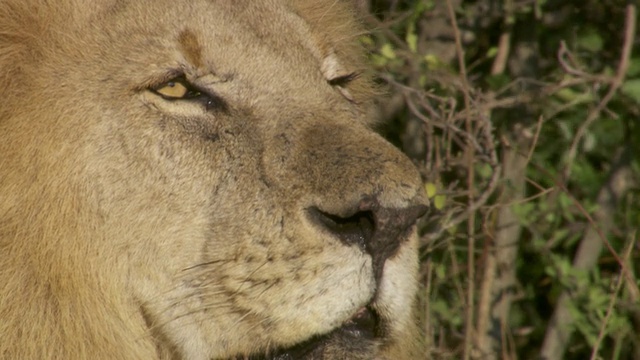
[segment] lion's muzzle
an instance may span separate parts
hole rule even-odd
[[[309,215],[317,224],[330,232],[344,244],[350,246],[356,246],[371,255],[376,281],[378,284],[383,273],[384,264],[386,260],[396,254],[399,248],[418,218],[424,215],[429,208],[423,204],[414,205],[404,208],[390,208],[381,206],[375,196],[364,196],[359,202],[346,216],[342,216],[326,212],[316,206],[309,209]]]

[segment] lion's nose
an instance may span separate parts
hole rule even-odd
[[[375,198],[365,196],[354,209],[344,213],[347,215],[336,215],[315,207],[309,208],[310,214],[314,221],[332,233],[346,245],[351,246],[355,245],[370,254],[372,258],[376,280],[380,280],[385,261],[395,255],[402,243],[407,237],[416,221],[427,212],[428,207],[422,204],[401,208],[389,208],[381,206]]]

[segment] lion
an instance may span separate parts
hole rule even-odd
[[[421,359],[425,357],[414,310],[418,271],[416,221],[429,209],[420,174],[409,159],[377,133],[376,105],[382,93],[368,68],[359,38],[363,33],[352,3],[338,0],[0,0],[0,332],[0,359]]]

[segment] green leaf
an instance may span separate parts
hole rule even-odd
[[[425,190],[429,199],[433,198],[436,194],[437,190],[437,186],[433,183],[432,183],[428,182],[430,183],[425,183]]]
[[[446,279],[447,275],[447,270],[445,265],[440,263],[441,264],[436,264],[434,267],[435,271],[435,275],[437,279],[442,280]]]
[[[523,202],[525,203],[513,204],[512,208],[514,212],[522,224],[526,225],[530,224],[533,220],[535,216],[534,212],[535,210],[535,204],[531,202]]]
[[[445,206],[446,202],[446,195],[440,194],[438,194],[438,186],[433,183],[429,182],[424,184],[425,190],[429,199],[433,199],[433,203],[435,208],[439,210],[440,210]]]
[[[434,198],[434,205],[437,210],[442,210],[440,209],[444,208],[446,201],[446,196],[444,195],[436,195]]]
[[[418,37],[416,33],[415,32],[415,24],[411,23],[408,28],[407,30],[407,34],[405,39],[407,44],[412,52],[417,52],[417,43]]]
[[[428,54],[424,56],[424,60],[426,64],[428,69],[433,70],[441,69],[447,67],[447,65],[440,60],[436,55],[430,54]]]
[[[475,169],[478,175],[483,179],[489,179],[493,173],[493,169],[492,168],[489,164],[485,163],[481,163],[477,165],[476,164]]]
[[[495,57],[498,51],[498,48],[495,46],[489,48],[486,54],[486,57],[490,59]]]
[[[419,78],[419,83],[421,87],[425,87],[429,79],[427,75],[425,74],[421,74]]]
[[[585,50],[596,53],[602,50],[604,42],[602,38],[598,32],[594,29],[590,28],[578,38],[577,43],[578,46]]]
[[[380,48],[380,54],[384,57],[388,59],[395,59],[396,57],[395,51],[393,49],[391,45],[392,44],[386,43]]]
[[[634,79],[630,79],[624,82],[621,88],[622,93],[628,96],[638,103],[640,103],[640,78],[636,78]]]
[[[413,33],[408,33],[406,37],[406,41],[411,51],[415,53],[416,51],[417,53],[417,40],[418,38],[416,34],[412,32]]]
[[[587,132],[584,137],[582,145],[583,150],[586,152],[590,152],[594,150],[596,146],[597,142],[597,140],[595,134],[591,132]]]
[[[380,55],[376,54],[372,54],[371,59],[374,65],[378,67],[382,67],[386,65],[389,61],[388,59]]]
[[[555,96],[560,99],[567,103],[571,102],[580,103],[589,102],[593,100],[594,96],[589,91],[581,92],[576,91],[570,88],[563,88],[556,92]]]
[[[374,44],[374,42],[371,36],[367,35],[364,35],[359,37],[359,42],[360,40],[361,44],[368,46],[373,46]]]
[[[637,75],[640,75],[640,57],[635,57],[630,59],[628,70],[627,69],[626,76],[629,77],[633,77]]]

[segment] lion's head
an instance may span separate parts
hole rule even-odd
[[[416,289],[417,245],[413,223],[426,209],[419,175],[407,158],[373,131],[375,90],[358,45],[359,31],[348,5],[338,0],[102,0],[1,0],[0,5],[0,320],[0,357],[10,359],[178,359],[400,359],[418,356],[412,305]]]

